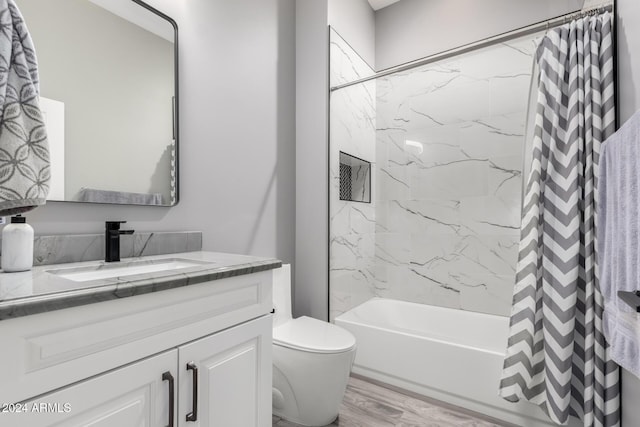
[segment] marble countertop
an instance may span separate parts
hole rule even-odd
[[[281,266],[281,261],[276,259],[221,253],[200,251],[131,258],[127,258],[115,263],[106,263],[102,261],[94,261],[38,266],[27,272],[9,273],[0,272],[0,320],[8,319],[99,302],[107,301],[160,291],[277,268]],[[59,273],[80,271],[105,270],[134,263],[138,265],[158,263],[162,260],[191,260],[198,265],[173,271],[154,272],[91,280],[80,282],[61,277]]]

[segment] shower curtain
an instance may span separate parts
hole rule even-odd
[[[533,143],[533,157],[523,205],[519,253],[508,344],[499,393],[508,401],[526,400],[541,407],[555,423],[566,424],[572,415],[582,419],[584,426],[618,426],[620,422],[619,409],[619,374],[617,365],[611,361],[607,345],[602,334],[603,299],[598,287],[598,272],[595,253],[595,236],[598,164],[601,143],[615,131],[615,116],[612,17],[609,13],[581,18],[547,32],[535,53],[539,72],[538,91]]]

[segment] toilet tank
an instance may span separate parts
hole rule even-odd
[[[290,264],[283,264],[282,267],[273,270],[273,306],[275,310],[273,318],[273,327],[276,327],[286,322],[292,318],[291,305],[291,268]]]

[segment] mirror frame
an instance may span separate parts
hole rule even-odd
[[[162,208],[168,208],[176,206],[180,201],[179,146],[180,135],[179,128],[179,59],[178,26],[175,20],[169,16],[141,0],[130,0],[134,3],[164,19],[171,24],[174,30],[174,91],[173,114],[173,136],[175,143],[175,165],[174,169],[175,177],[175,202],[170,204],[162,205],[151,205],[127,203],[89,202],[73,200],[47,200],[46,203],[74,203],[94,205],[127,206],[155,207]]]

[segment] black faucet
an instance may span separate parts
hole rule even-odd
[[[125,221],[105,221],[105,262],[113,262],[120,261],[120,234],[133,234],[135,230],[120,230],[120,224],[127,222]]]

